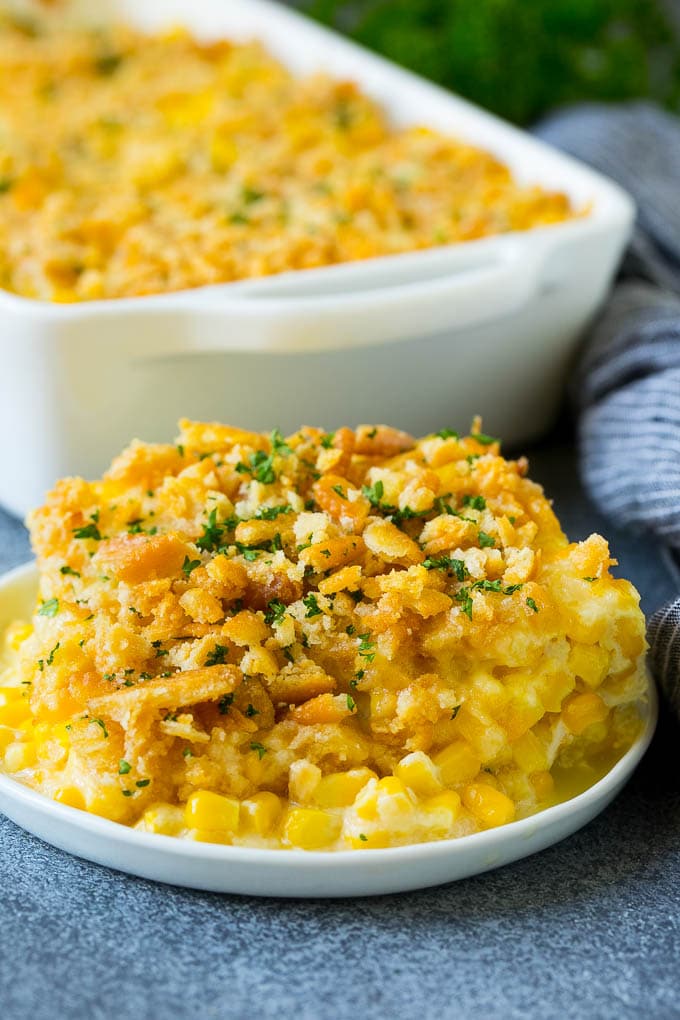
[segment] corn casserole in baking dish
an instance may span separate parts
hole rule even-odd
[[[418,440],[385,425],[328,432],[308,427],[287,438],[184,420],[177,445],[131,444],[99,482],[63,479],[29,520],[40,574],[40,595],[32,621],[10,627],[0,688],[0,751],[5,771],[57,801],[151,832],[262,848],[366,849],[463,836],[532,814],[589,786],[623,754],[641,729],[636,702],[644,692],[644,622],[633,586],[611,576],[608,543],[598,535],[570,545],[540,487],[527,478],[525,460],[507,461],[477,420],[466,438],[448,430]]]
[[[393,129],[384,112],[353,83],[320,75],[297,78],[256,43],[199,42],[183,29],[147,36],[127,27],[81,28],[0,15],[0,287],[24,297],[63,302],[153,294],[415,250],[563,221],[576,215],[566,194],[516,184],[508,168],[487,152],[425,128]]]

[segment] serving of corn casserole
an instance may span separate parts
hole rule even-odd
[[[641,727],[636,703],[645,691],[644,622],[633,586],[611,576],[608,543],[598,535],[570,545],[541,489],[527,478],[525,460],[507,461],[477,420],[466,438],[448,429],[420,440],[384,425],[264,435],[222,425],[183,421],[176,445],[130,444],[99,482],[63,479],[29,520],[40,576],[39,596],[33,619],[10,627],[0,688],[0,756],[6,772],[61,803],[151,832],[204,841],[269,848],[366,849],[463,836],[525,817],[590,785],[631,745]]]
[[[383,110],[352,83],[323,76],[296,78],[257,43],[199,42],[181,29],[146,37],[126,27],[73,28],[58,19],[30,20],[0,14],[0,287],[24,297],[61,302],[146,295],[410,251],[563,221],[575,214],[566,195],[516,183],[509,170],[489,153],[424,128],[392,126]]]

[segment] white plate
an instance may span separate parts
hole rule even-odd
[[[651,679],[648,694],[641,706],[646,724],[638,740],[601,781],[571,800],[509,825],[450,841],[439,841],[396,848],[328,853],[284,850],[264,850],[198,843],[137,831],[79,810],[60,805],[8,777],[0,774],[0,810],[21,827],[60,849],[102,865],[148,879],[210,891],[265,896],[313,897],[342,897],[385,894],[428,887],[468,877],[521,859],[560,841],[589,822],[608,805],[630,777],[651,741],[657,719],[657,700]],[[31,563],[0,578],[0,628],[14,619],[29,617],[34,604],[37,582],[36,567]]]

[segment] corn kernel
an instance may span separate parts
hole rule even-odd
[[[312,799],[317,806],[324,808],[332,808],[348,806],[354,802],[358,794],[362,790],[369,780],[377,778],[376,774],[368,768],[358,768],[342,773],[334,773],[323,777],[314,791]]]
[[[428,815],[431,826],[437,832],[447,832],[453,825],[460,814],[461,804],[460,796],[455,791],[447,790],[429,798],[423,805],[424,812]]]
[[[304,804],[310,801],[321,779],[322,774],[319,768],[306,759],[303,759],[292,763],[289,772],[289,796],[291,801]]]
[[[17,772],[30,767],[34,765],[36,761],[36,751],[34,743],[16,741],[9,744],[6,748],[4,758],[4,762],[6,769],[10,772]]]
[[[512,800],[503,793],[484,783],[475,783],[464,787],[462,799],[464,805],[484,827],[493,827],[506,824],[514,819],[515,813],[515,806]]]
[[[466,741],[458,740],[451,744],[434,756],[434,763],[439,769],[442,780],[446,786],[453,786],[470,781],[477,775],[481,766],[481,759]]]
[[[187,827],[194,829],[224,832],[236,832],[239,821],[240,805],[238,800],[209,791],[198,791],[190,796],[185,809],[185,819]]]
[[[419,751],[408,755],[401,760],[395,770],[395,775],[419,797],[425,797],[432,796],[442,790],[442,784],[439,774],[439,770],[430,757],[423,752]]]
[[[383,829],[378,830],[372,830],[367,833],[353,834],[345,837],[346,842],[352,849],[371,849],[384,848],[391,845],[391,840],[389,832]]]
[[[545,800],[551,795],[554,789],[554,781],[550,771],[539,771],[534,773],[530,776],[530,780],[534,788],[536,795],[539,800]]]
[[[582,694],[575,694],[566,700],[563,707],[562,717],[565,724],[574,734],[580,734],[591,724],[603,721],[608,716],[609,709],[600,697],[596,693],[589,692]]]
[[[9,744],[16,740],[17,736],[17,731],[13,728],[7,727],[3,725],[0,725],[0,752],[3,752]]]
[[[569,666],[575,675],[579,677],[591,688],[596,688],[601,684],[607,675],[609,667],[610,656],[607,650],[599,646],[591,646],[575,643],[571,649],[569,656]]]
[[[291,846],[309,850],[320,849],[334,842],[338,837],[341,827],[341,819],[319,809],[299,808],[293,808],[288,813],[284,827],[284,841]]]
[[[57,802],[64,805],[82,810],[85,810],[85,798],[78,788],[71,786],[57,788],[53,795],[53,799]]]
[[[155,805],[145,812],[139,827],[149,832],[171,836],[181,835],[185,827],[184,809],[178,806],[163,803]]]
[[[0,723],[9,726],[17,726],[30,717],[30,708],[26,699],[17,699],[0,707]]]
[[[545,770],[548,766],[546,751],[545,747],[532,731],[529,731],[513,743],[513,756],[516,763],[524,772],[531,773]]]
[[[11,624],[7,630],[5,639],[8,646],[12,651],[18,651],[23,642],[32,634],[33,628],[31,624],[17,621]]]
[[[267,835],[271,833],[282,810],[281,799],[273,793],[266,791],[262,791],[241,802],[241,816],[245,827],[261,836]]]

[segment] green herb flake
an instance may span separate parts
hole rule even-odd
[[[124,797],[129,797],[133,796],[134,791],[133,791],[126,789],[122,789],[121,792]]]
[[[463,560],[457,558],[445,556],[439,557],[428,557],[422,564],[427,570],[440,569],[455,575],[458,581],[463,582],[469,577],[469,573]]]
[[[435,436],[444,440],[452,438],[457,440],[460,438],[458,432],[451,429],[445,428],[435,433]]]
[[[287,606],[277,600],[273,600],[268,603],[268,608],[264,618],[266,623],[269,625],[275,624],[276,625],[280,624],[283,620]]]
[[[120,759],[119,763],[119,767],[118,774],[123,775],[128,774],[131,770],[132,766],[124,759]]]
[[[460,704],[453,707],[450,718],[451,720],[455,720],[456,717],[460,710],[461,706]]]
[[[368,841],[368,837],[363,833],[360,833],[359,835],[359,839],[363,842],[367,842]]]
[[[214,508],[209,512],[207,522],[204,526],[203,533],[196,542],[196,546],[203,551],[208,552],[214,552],[219,551],[220,545],[225,529],[224,525],[217,523],[217,510]]]
[[[526,603],[535,613],[539,613],[539,608],[533,598],[527,596]]]
[[[92,722],[100,727],[103,733],[104,738],[108,738],[109,734],[107,730],[106,726],[103,720],[99,718],[91,720]]]
[[[487,504],[485,498],[480,495],[468,495],[463,496],[462,503],[465,506],[475,510],[481,511],[486,509]]]
[[[205,662],[205,666],[208,667],[224,664],[228,658],[229,648],[218,643],[207,656]]]
[[[347,500],[347,495],[340,484],[332,486],[332,490],[338,494],[343,500]]]
[[[354,711],[356,704],[353,698],[350,694],[347,694],[346,699],[347,703],[347,707],[350,712]]]
[[[228,714],[230,706],[233,704],[234,698],[234,693],[224,695],[218,702],[218,707],[220,714],[224,715]]]
[[[316,595],[310,592],[307,596],[304,597],[302,601],[306,608],[305,618],[310,619],[318,615],[322,615],[322,611],[318,604]]]
[[[475,440],[482,445],[486,446],[491,445],[495,443],[500,443],[499,439],[495,437],[479,432],[480,433],[472,433],[471,438]]]
[[[184,558],[181,570],[188,579],[193,570],[201,565],[201,560],[197,559],[192,561],[188,555]]]
[[[137,780],[135,785],[139,788],[144,788],[148,786],[152,780],[148,779],[140,779],[142,780]]]
[[[473,605],[473,601],[470,595],[469,589],[465,588],[461,588],[455,595],[456,600],[462,603],[461,608],[462,612],[472,621]]]
[[[260,714],[259,710],[256,709],[253,705],[249,703],[245,711],[246,717],[251,718],[255,716]]]
[[[250,742],[250,749],[257,752],[259,760],[261,760],[267,752],[267,748],[260,743],[256,742]]]
[[[358,654],[362,657],[369,663],[374,661],[376,653],[375,646],[371,640],[372,636],[370,632],[359,635],[360,644],[359,645]]]
[[[332,433],[327,433],[322,436],[320,442],[322,447],[326,449],[332,448],[335,436],[335,432],[330,432]]]
[[[182,754],[185,759],[186,759],[190,758],[195,756],[191,748],[187,747],[183,750]]]
[[[486,548],[495,546],[495,539],[484,531],[480,530],[478,534],[479,542],[481,548]]]
[[[255,514],[255,519],[273,521],[280,515],[288,514],[294,511],[290,504],[284,504],[270,507],[260,507]]]
[[[598,578],[594,576],[586,576],[581,579],[587,582],[592,583],[599,579]]]
[[[374,507],[380,507],[383,495],[384,495],[384,486],[383,481],[379,480],[370,486],[366,485],[362,486],[362,493]]]
[[[55,617],[59,610],[59,600],[55,597],[54,597],[42,603],[38,610],[38,615],[50,618]]]
[[[65,576],[72,576],[77,578],[81,578],[81,574],[73,569],[69,565],[65,565],[60,568],[60,573]]]

